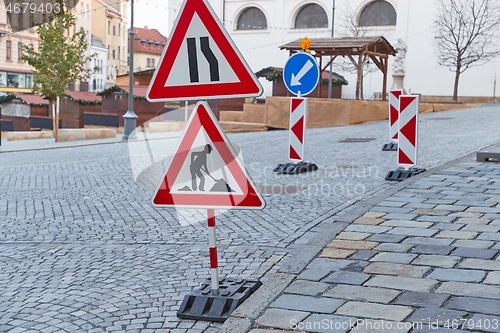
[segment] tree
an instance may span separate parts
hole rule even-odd
[[[453,96],[453,101],[457,102],[458,90],[460,75],[472,66],[481,65],[500,54],[500,49],[498,45],[500,28],[500,1],[496,0],[438,0],[437,4],[438,12],[435,22],[435,48],[439,65],[447,67],[451,71],[455,73]]]
[[[347,2],[344,9],[341,13],[340,17],[339,28],[337,35],[341,37],[363,37],[367,35],[368,27],[358,25],[358,18],[355,9]],[[361,68],[362,72],[360,79],[360,90],[356,96],[356,99],[363,99],[364,93],[364,77],[368,74],[376,71],[376,67],[370,67],[369,56],[364,56],[362,60],[362,64]],[[357,73],[358,69],[357,62],[350,56],[349,61],[343,58],[339,62],[335,63],[335,66],[339,71],[353,73]]]
[[[87,37],[83,28],[71,35],[67,33],[72,30],[76,23],[72,14],[64,12],[63,8],[64,0],[56,0],[60,4],[61,11],[51,20],[37,26],[37,30],[40,40],[38,50],[28,46],[23,46],[23,54],[21,59],[33,67],[33,91],[39,93],[50,100],[54,122],[54,136],[57,141],[59,111],[59,99],[63,97],[70,83],[85,80],[90,76],[92,69],[86,66],[95,56],[84,56],[87,49]]]

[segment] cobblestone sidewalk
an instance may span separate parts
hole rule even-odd
[[[318,253],[308,264],[291,266],[283,265],[277,275],[239,308],[223,327],[225,332],[273,333],[277,330],[309,332],[410,332],[414,333],[469,332],[500,332],[500,166],[496,163],[478,163],[462,162],[436,171],[392,192],[373,199],[379,202],[334,237],[325,247],[318,251],[319,239],[313,239],[299,252]],[[346,216],[333,217],[329,225],[345,221],[360,211],[346,212]]]

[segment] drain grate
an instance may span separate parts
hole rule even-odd
[[[262,185],[258,185],[259,190],[262,194],[267,195],[290,195],[295,194],[306,188],[305,186],[288,185],[276,184],[260,184]]]
[[[358,143],[369,142],[375,140],[375,138],[347,138],[342,140],[339,142],[346,143]]]

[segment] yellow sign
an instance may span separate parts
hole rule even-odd
[[[307,52],[309,51],[309,48],[311,44],[311,42],[309,38],[306,37],[301,40],[300,45],[303,50]]]

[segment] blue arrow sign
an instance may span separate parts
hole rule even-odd
[[[307,53],[295,53],[287,61],[284,67],[283,76],[284,83],[287,89],[293,94],[303,96],[310,94],[316,87],[318,83],[320,75],[319,67],[314,57]]]

